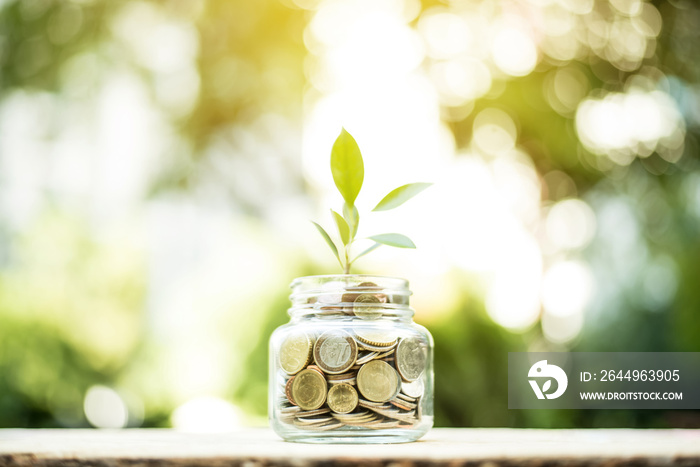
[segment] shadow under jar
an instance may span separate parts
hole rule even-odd
[[[292,282],[290,322],[276,329],[270,339],[269,417],[272,429],[285,440],[318,443],[387,443],[416,441],[433,426],[433,342],[429,331],[411,321],[415,311],[409,306],[410,291],[406,279],[361,275],[302,276]]]

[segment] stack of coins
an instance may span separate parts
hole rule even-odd
[[[398,428],[410,428],[421,420],[421,398],[424,390],[422,378],[425,369],[427,344],[417,337],[400,337],[391,331],[364,321],[374,319],[378,309],[369,304],[385,303],[386,297],[378,293],[371,294],[349,291],[341,297],[344,304],[352,303],[352,313],[364,322],[329,329],[317,336],[300,331],[288,335],[281,344],[279,352],[279,419],[298,428],[308,430],[332,430],[344,427],[375,429]],[[361,284],[358,288],[366,291],[369,286]],[[376,302],[366,296],[376,297]]]

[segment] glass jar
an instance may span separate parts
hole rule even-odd
[[[415,311],[409,306],[410,291],[406,279],[360,275],[302,276],[292,282],[290,322],[276,329],[270,339],[269,390],[269,416],[272,429],[285,440],[322,443],[382,443],[415,441],[433,426],[433,341],[429,331],[411,321]]]

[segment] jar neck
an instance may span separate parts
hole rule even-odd
[[[291,285],[292,291],[290,298],[292,305],[288,312],[293,320],[314,319],[328,319],[373,321],[390,320],[410,321],[415,311],[409,306],[410,291],[406,280],[392,277],[363,275],[324,275],[320,276],[308,276],[295,279]]]

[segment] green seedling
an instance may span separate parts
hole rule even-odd
[[[335,184],[344,201],[342,215],[331,209],[341,246],[340,250],[325,229],[317,223],[312,222],[330,248],[339,263],[345,274],[350,274],[351,268],[355,261],[373,251],[382,245],[400,248],[416,248],[415,244],[407,236],[397,233],[387,233],[374,235],[366,237],[374,242],[370,247],[351,258],[351,248],[356,239],[360,218],[355,202],[360,192],[364,178],[364,164],[359,147],[355,140],[346,130],[342,129],[332,148],[331,155],[331,170]],[[410,183],[397,188],[388,193],[375,207],[372,211],[385,211],[398,207],[431,185],[430,183]]]

